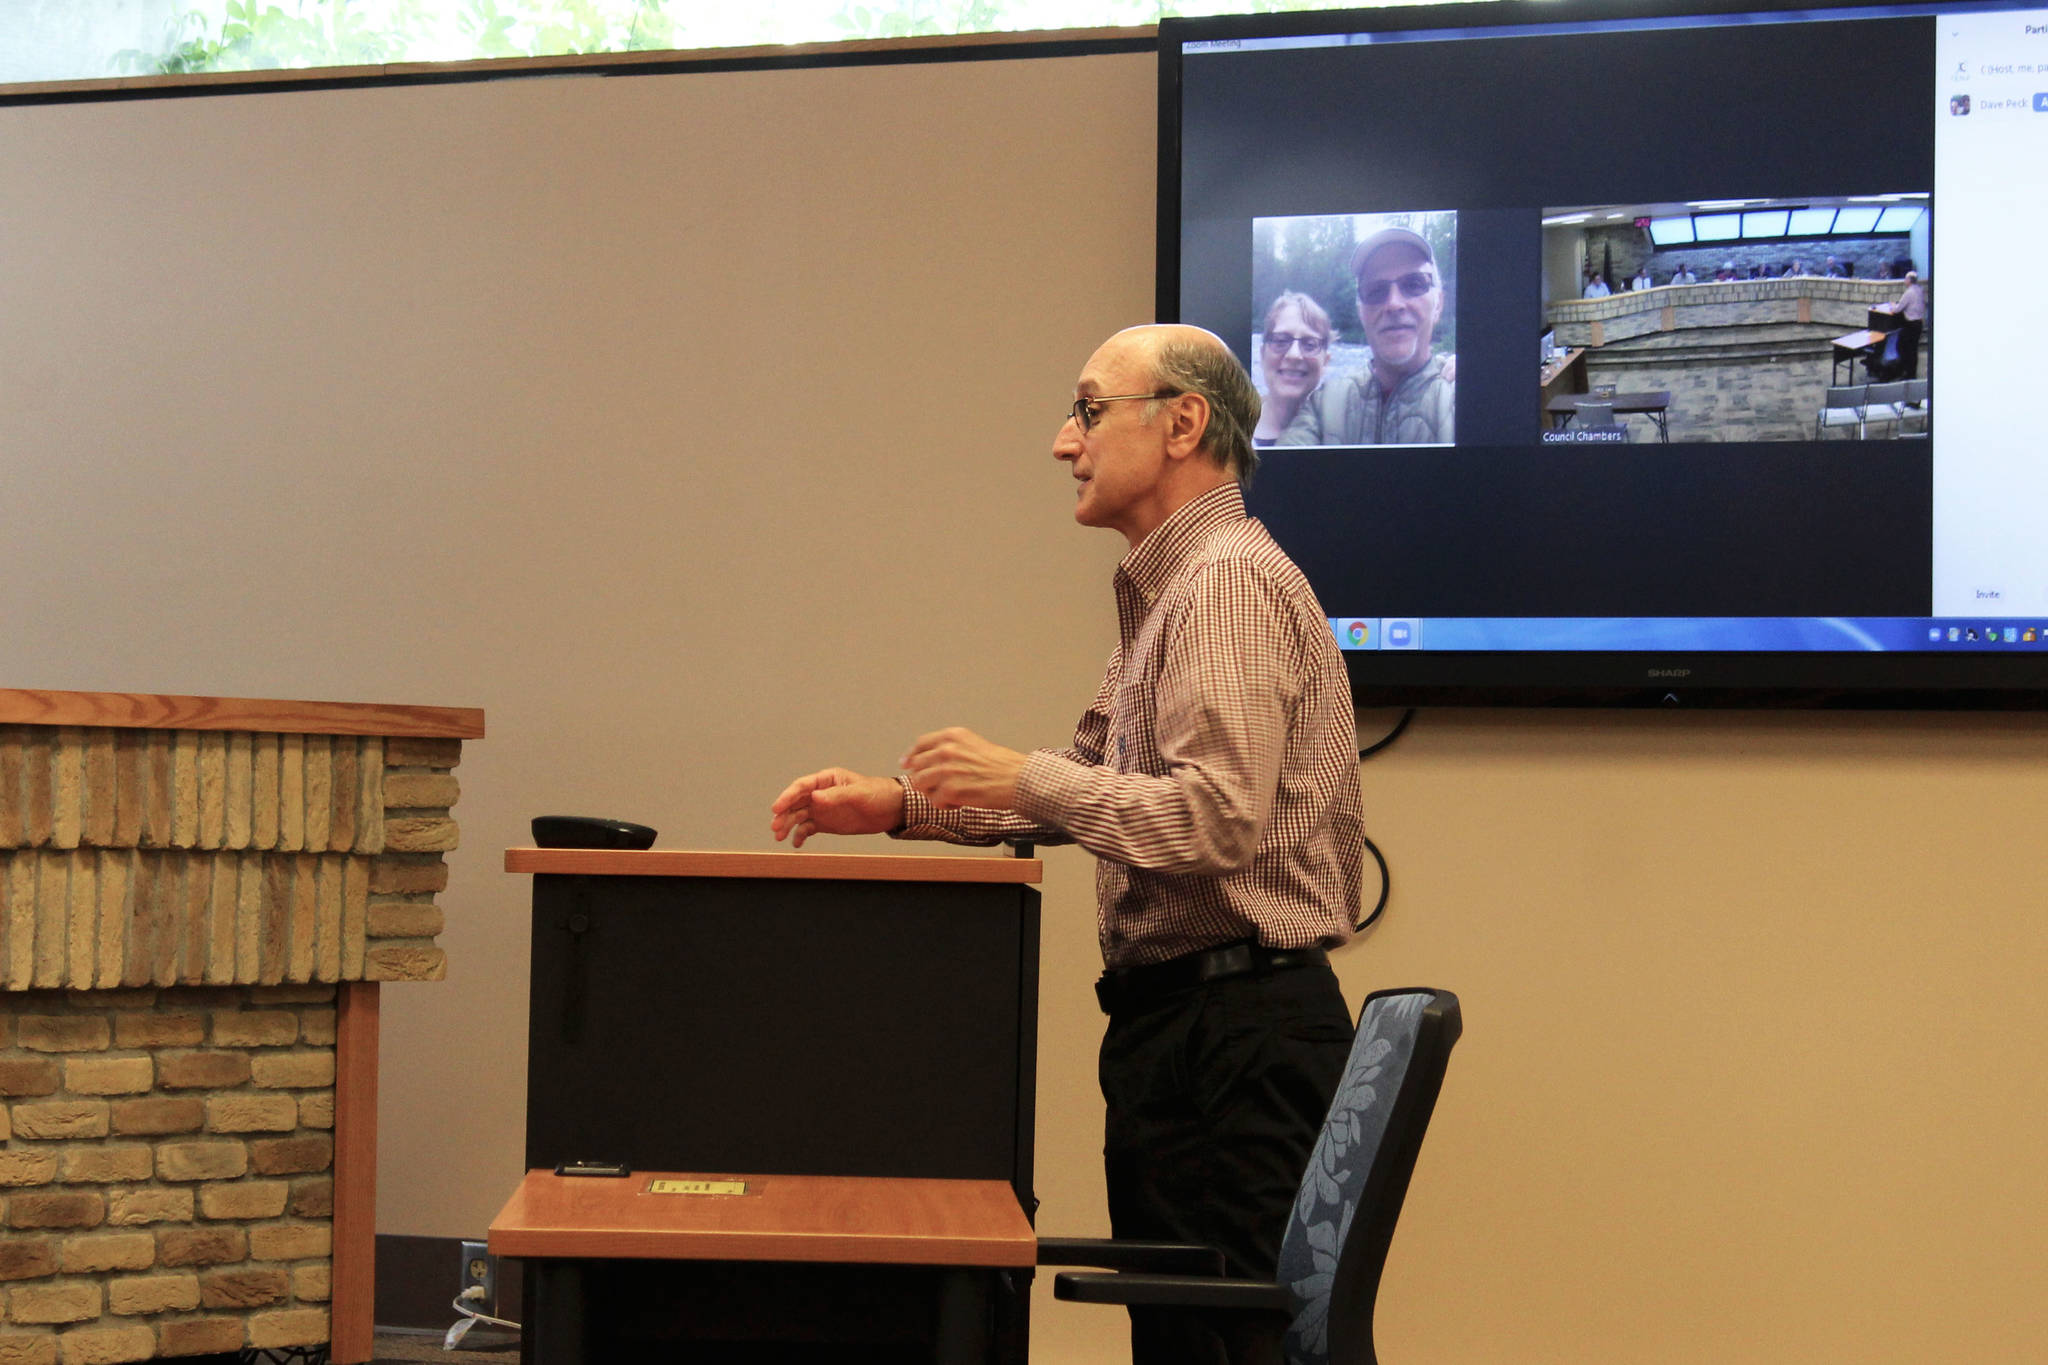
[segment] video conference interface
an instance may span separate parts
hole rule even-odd
[[[2048,76],[2048,10],[1846,9],[1221,41],[1183,49],[1178,314],[1239,346],[1266,403],[1253,501],[1362,649],[1388,620],[1404,625],[1402,647],[1430,647],[1430,622],[1470,622],[1457,648],[1525,647],[1506,623],[1545,620],[1576,629],[1534,647],[1628,648],[1657,621],[1729,622],[1715,648],[1932,648],[2048,645],[2048,550],[2031,514],[2048,490],[2027,401],[2048,279],[2030,260],[2047,197]],[[1867,625],[1810,632],[1763,623],[1823,620]],[[1947,617],[2014,623],[1956,630],[1929,623]]]

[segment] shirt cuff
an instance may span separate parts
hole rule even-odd
[[[890,838],[917,838],[920,830],[951,832],[951,826],[947,824],[946,817],[953,812],[941,811],[911,785],[907,778],[898,777],[904,796],[902,820],[895,828],[887,832]]]
[[[1064,831],[1069,827],[1068,813],[1079,805],[1087,790],[1089,770],[1084,766],[1043,750],[1030,754],[1017,778],[1015,808],[1017,812],[1041,826]]]

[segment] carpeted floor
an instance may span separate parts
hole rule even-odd
[[[442,1350],[443,1333],[437,1332],[408,1332],[380,1329],[375,1335],[373,1365],[395,1365],[413,1362],[441,1362],[445,1365],[510,1365],[518,1359],[518,1338],[510,1334],[477,1328],[468,1335],[456,1351]]]

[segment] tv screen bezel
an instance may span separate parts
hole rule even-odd
[[[1918,709],[1967,711],[2048,709],[2048,648],[2022,651],[1779,651],[1675,652],[1344,650],[1355,703],[1362,707],[1429,705],[1467,706]],[[1432,30],[1758,13],[1811,14],[1818,7],[1775,0],[1689,0],[1673,5],[1649,0],[1547,0],[1538,8],[1526,0],[1467,0],[1463,3],[1391,6],[1371,9],[1163,19],[1159,26],[1159,138],[1155,315],[1162,321],[1180,321],[1182,142],[1182,48],[1188,42],[1344,32]],[[1873,4],[1839,6],[1909,16],[1930,11],[1926,4]],[[1982,5],[1947,4],[1943,10],[2012,8],[1995,2]]]

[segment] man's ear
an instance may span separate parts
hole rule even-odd
[[[1170,459],[1183,459],[1193,454],[1199,448],[1212,414],[1208,399],[1198,393],[1184,393],[1172,399],[1167,434],[1166,452]]]

